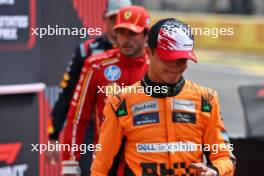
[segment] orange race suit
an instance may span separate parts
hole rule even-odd
[[[148,67],[148,58],[146,54],[137,58],[127,58],[121,54],[119,49],[113,49],[101,54],[91,56],[89,59],[86,59],[77,85],[72,99],[69,111],[67,115],[67,122],[64,131],[64,144],[70,144],[72,147],[74,143],[79,146],[84,143],[86,128],[88,128],[88,134],[92,131],[93,135],[89,140],[89,144],[97,144],[98,140],[98,135],[103,119],[103,110],[106,98],[106,93],[110,93],[114,86],[119,85],[120,87],[134,84],[136,82],[142,79],[145,74]],[[71,151],[65,150],[63,153],[63,160],[74,160],[79,161],[80,157],[80,151],[72,150]],[[93,151],[101,147],[94,147],[90,146],[90,149],[86,151],[91,153],[90,158],[91,160]],[[89,125],[91,121],[94,121],[95,127],[93,128]]]
[[[187,80],[182,77],[176,84],[161,84],[152,82],[146,75],[141,81],[126,89],[125,93],[109,96],[104,110],[105,120],[102,126],[99,141],[102,150],[95,152],[95,159],[91,167],[92,176],[106,176],[113,164],[113,159],[123,146],[126,165],[124,175],[130,176],[133,175],[140,176],[173,175],[184,176],[197,174],[197,170],[190,168],[190,163],[198,163],[203,162],[203,154],[205,154],[207,161],[207,166],[217,171],[220,176],[229,176],[233,175],[235,167],[235,159],[231,152],[233,148],[229,141],[228,137],[221,118],[219,105],[216,91],[206,88]]]

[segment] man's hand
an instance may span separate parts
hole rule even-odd
[[[60,152],[55,150],[51,151],[46,150],[45,153],[47,163],[48,162],[52,164],[57,164],[55,163],[59,162],[60,154]],[[55,145],[56,143],[56,141],[54,140],[49,140],[50,144],[51,144]]]
[[[202,163],[191,163],[190,165],[190,169],[191,168],[197,169],[197,175],[200,176],[218,176],[218,173],[214,170],[208,167]]]

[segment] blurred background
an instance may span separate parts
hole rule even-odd
[[[248,15],[252,14],[257,15],[263,15],[264,11],[264,2],[261,0],[250,0],[252,1],[246,0],[201,0],[197,1],[193,0],[187,0],[183,1],[175,0],[160,0],[162,1],[156,0],[133,0],[134,4],[138,4],[147,7],[151,10],[171,11],[192,12],[212,13],[233,14],[237,14]]]
[[[44,175],[58,175],[59,166],[45,164],[44,156],[37,153],[31,152],[31,144],[47,142],[47,128],[50,111],[58,97],[60,81],[74,51],[78,44],[85,40],[77,36],[46,36],[42,37],[31,35],[33,28],[52,26],[81,28],[86,27],[101,28],[105,32],[105,26],[102,20],[107,0],[25,0],[21,1],[15,0],[0,0],[0,176],[5,173],[20,172],[27,176]],[[200,34],[195,35],[195,47],[199,60],[198,64],[189,63],[189,70],[185,73],[186,78],[214,89],[218,91],[224,123],[235,147],[235,152],[238,157],[238,175],[251,175],[260,170],[259,164],[264,162],[259,156],[263,156],[264,116],[264,0],[137,0],[133,0],[134,4],[143,6],[150,11],[152,23],[162,18],[175,17],[185,22],[196,28],[208,29],[233,28],[233,35],[222,35],[217,31],[210,35]]]

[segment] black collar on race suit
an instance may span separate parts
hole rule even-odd
[[[141,81],[141,86],[145,87],[144,88],[144,92],[148,95],[155,98],[160,98],[171,97],[176,95],[181,91],[185,84],[185,79],[182,77],[180,78],[178,82],[174,84],[162,83],[158,83],[154,82],[148,78],[147,73]]]

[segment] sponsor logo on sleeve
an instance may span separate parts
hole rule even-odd
[[[121,76],[121,70],[118,66],[114,65],[111,65],[107,67],[104,71],[105,78],[110,81],[114,81],[118,80]]]
[[[142,113],[153,111],[158,111],[158,101],[156,100],[152,100],[154,101],[149,101],[138,104],[136,104],[132,106],[132,110],[133,114],[137,114]]]
[[[208,100],[203,97],[202,98],[202,112],[211,112],[212,111],[212,107]]]
[[[186,111],[195,112],[196,108],[196,106],[195,102],[187,100],[181,100],[173,99],[172,104],[172,109],[175,110],[181,110]]]
[[[180,123],[190,123],[195,124],[196,122],[196,117],[194,113],[189,113],[183,112],[185,113],[181,112],[173,112],[173,122]]]
[[[118,107],[116,111],[116,113],[117,117],[126,116],[127,114],[126,102],[127,101],[123,100]]]
[[[134,126],[138,126],[157,123],[161,122],[159,120],[159,113],[157,112],[154,113],[152,113],[140,114],[133,117],[133,122]]]

